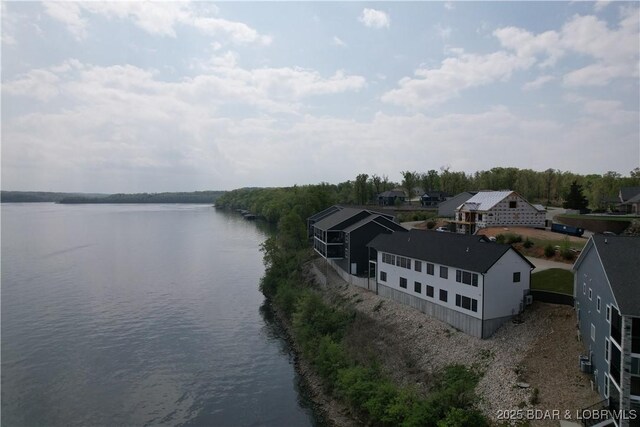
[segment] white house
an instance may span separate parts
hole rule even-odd
[[[527,259],[509,245],[494,243],[481,236],[474,236],[413,229],[408,232],[379,235],[368,244],[371,252],[370,261],[375,264],[376,290],[378,294],[412,306],[427,314],[437,318],[470,335],[482,338],[490,337],[505,321],[522,312],[528,300],[531,272],[534,267]]]
[[[456,210],[455,219],[451,222],[456,224],[457,233],[473,234],[480,228],[499,226],[518,226],[540,228],[545,228],[545,211],[543,206],[531,204],[516,192],[512,191],[483,191],[478,193],[459,206]]]

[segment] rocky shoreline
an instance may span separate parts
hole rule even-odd
[[[294,366],[312,403],[314,414],[320,418],[320,425],[333,426],[355,427],[361,424],[349,416],[350,412],[348,407],[334,399],[325,392],[322,380],[315,372],[312,366],[302,355],[302,350],[293,338],[292,329],[292,325],[278,309],[270,302],[268,302],[276,319],[283,332],[293,354]]]
[[[329,274],[326,280],[316,277],[309,267],[306,279],[316,284],[325,299],[335,304],[346,303],[357,311],[352,332],[345,337],[347,347],[358,349],[359,354],[354,354],[355,358],[374,353],[385,371],[396,383],[411,386],[426,395],[435,374],[448,365],[462,364],[481,373],[482,377],[476,389],[479,400],[475,406],[492,422],[497,423],[499,411],[521,409],[581,409],[597,401],[597,395],[588,388],[588,378],[572,365],[581,350],[581,344],[569,342],[569,346],[559,345],[575,338],[572,331],[574,314],[571,307],[537,303],[527,309],[518,323],[507,322],[491,338],[483,340],[469,336],[436,319],[430,317],[412,308],[381,297],[369,291],[347,284],[331,268],[325,269],[319,260],[314,260],[318,265],[315,271],[325,271]],[[321,381],[292,338],[291,324],[274,309],[295,354],[295,367],[307,387],[316,409],[330,426],[352,426],[361,425],[347,406],[337,401],[325,392]],[[556,372],[542,373],[534,365],[540,358],[559,368]],[[558,343],[556,353],[550,351],[546,343],[552,339]],[[558,378],[566,378],[566,384],[557,383]],[[549,377],[556,382],[550,387]],[[546,354],[539,354],[543,347]],[[562,329],[561,336],[556,332]]]

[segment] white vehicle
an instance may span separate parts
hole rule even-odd
[[[434,230],[436,231],[439,232],[448,232],[450,231],[446,227],[440,226],[442,227],[438,227]]]

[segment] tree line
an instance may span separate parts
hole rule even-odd
[[[481,171],[471,174],[443,168],[439,171],[431,170],[423,173],[415,171],[401,171],[402,181],[396,183],[384,175],[360,173],[352,180],[336,184],[323,183],[314,185],[279,188],[241,189],[228,192],[216,201],[216,206],[247,209],[266,218],[269,222],[277,223],[284,211],[294,210],[301,218],[305,218],[335,203],[358,205],[377,204],[377,198],[380,193],[396,188],[401,189],[411,198],[419,195],[419,191],[442,191],[452,195],[465,191],[492,190],[514,190],[530,202],[561,207],[569,196],[574,181],[579,187],[592,210],[603,210],[613,204],[621,187],[640,186],[640,168],[636,168],[626,177],[616,172],[607,172],[601,175],[595,174],[581,175],[570,172],[551,169],[540,171],[507,167],[497,167],[486,171]]]

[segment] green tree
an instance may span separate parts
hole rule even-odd
[[[587,209],[588,203],[587,198],[583,195],[582,190],[582,186],[577,183],[577,181],[573,181],[570,187],[569,192],[565,198],[565,201],[562,206],[566,209],[574,209],[582,211]]]
[[[355,197],[356,203],[364,205],[369,201],[369,189],[367,180],[369,176],[366,174],[358,174],[355,180],[354,187]]]
[[[410,202],[414,195],[416,184],[417,186],[419,176],[417,172],[413,171],[402,171],[401,174],[403,178],[402,186],[406,193],[408,201]]]

